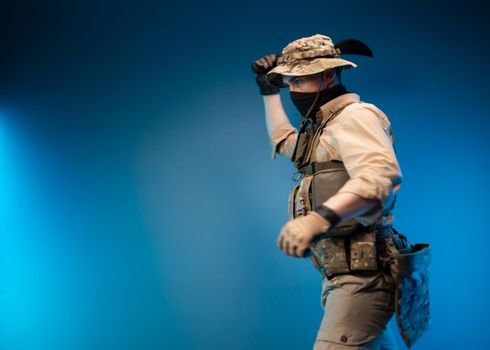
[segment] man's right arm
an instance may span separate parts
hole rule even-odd
[[[260,93],[263,97],[268,135],[273,148],[272,159],[275,158],[276,153],[288,158],[291,158],[295,145],[297,137],[297,130],[291,124],[283,108],[279,92],[280,86],[274,83],[272,84],[267,78],[267,73],[277,65],[278,54],[269,54],[258,59],[252,63],[251,68],[256,75],[256,82],[259,87]]]
[[[272,159],[275,159],[276,153],[290,159],[293,153],[297,138],[297,129],[291,124],[282,104],[280,94],[273,94],[271,95],[264,95],[263,98],[265,110],[267,131],[272,147]]]

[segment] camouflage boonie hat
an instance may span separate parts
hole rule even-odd
[[[298,39],[288,44],[282,51],[282,55],[278,59],[277,66],[267,73],[267,78],[271,80],[271,75],[278,74],[288,76],[300,76],[318,73],[328,69],[342,66],[353,67],[358,67],[355,63],[339,58],[340,50],[335,47],[330,37],[321,34],[317,34],[312,36]]]

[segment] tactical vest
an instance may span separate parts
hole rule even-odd
[[[428,328],[430,323],[428,268],[431,260],[430,245],[425,243],[409,244],[407,238],[389,225],[378,225],[379,221],[369,226],[364,226],[352,218],[341,223],[329,231],[318,236],[316,240],[310,244],[310,257],[314,265],[320,272],[323,278],[331,278],[337,274],[372,272],[383,270],[391,274],[395,283],[395,310],[398,329],[406,345],[410,348]],[[334,160],[322,162],[316,161],[316,152],[321,134],[328,123],[332,120],[348,105],[356,101],[347,101],[328,116],[317,115],[316,128],[313,121],[308,119],[301,125],[293,154],[291,158],[297,169],[295,175],[299,174],[301,178],[300,184],[293,187],[289,196],[289,218],[293,219],[307,214],[337,193],[350,177],[341,161]],[[381,213],[381,218],[386,217],[393,210],[395,200],[392,205]],[[394,144],[394,139],[390,128],[391,136]]]
[[[329,198],[337,193],[350,177],[344,166],[343,162],[335,160],[320,162],[316,162],[316,152],[321,134],[326,126],[330,122],[348,105],[357,101],[346,101],[328,115],[321,118],[321,112],[318,113],[316,123],[309,119],[305,120],[299,130],[296,144],[291,159],[298,171],[294,174],[302,177],[301,182],[291,190],[289,198],[289,215],[290,219],[305,215],[322,204]],[[327,233],[320,235],[310,244],[311,258],[315,267],[319,270],[322,276],[330,278],[334,275],[344,273],[351,273],[355,271],[379,271],[376,248],[376,239],[375,224],[365,227],[353,218],[342,222]],[[394,207],[394,201],[392,206],[384,210],[381,216],[387,216]]]

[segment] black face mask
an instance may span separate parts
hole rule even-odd
[[[318,92],[298,92],[290,91],[290,96],[293,103],[297,109],[303,117],[309,117],[306,114],[314,101],[316,96]],[[341,85],[335,85],[335,86],[320,91],[319,96],[315,104],[310,113],[310,118],[315,115],[320,109],[320,107],[329,101],[343,94],[347,93],[345,86]]]

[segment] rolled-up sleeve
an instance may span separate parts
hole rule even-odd
[[[279,154],[287,158],[291,158],[295,145],[297,138],[297,130],[290,122],[286,122],[282,124],[276,129],[272,133],[270,139],[272,147],[272,153],[271,158],[274,159],[276,158],[276,154]]]
[[[331,129],[325,129],[329,134],[332,146],[338,153],[345,166],[350,178],[338,192],[347,192],[354,193],[367,199],[376,199],[380,204],[368,212],[355,218],[364,225],[372,224],[380,215],[384,209],[392,205],[402,181],[402,174],[395,154],[390,136],[390,129],[388,120],[368,109],[360,107],[352,110],[343,115],[339,115],[336,127]]]

